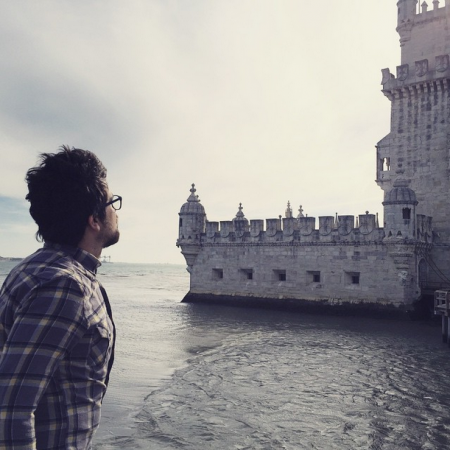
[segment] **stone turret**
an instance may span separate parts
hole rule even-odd
[[[397,26],[399,27],[406,23],[407,21],[411,21],[414,17],[416,11],[418,0],[400,0],[397,2],[398,12],[398,19]]]
[[[196,193],[195,184],[192,184],[190,191],[191,193],[187,200],[187,202],[182,205],[179,215],[179,237],[177,241],[177,246],[181,247],[182,253],[187,261],[188,269],[191,268],[200,250],[201,234],[205,233],[206,223],[206,216],[204,208],[200,203],[198,196]]]
[[[411,36],[411,30],[413,26],[414,18],[416,14],[417,0],[399,0],[397,4],[398,8],[398,14],[397,31],[400,37],[400,45],[403,47],[406,42],[410,40]]]
[[[404,239],[415,239],[416,221],[416,212],[415,208],[418,203],[415,192],[408,187],[410,181],[400,178],[394,182],[393,188],[385,193],[384,202],[385,232],[387,238]]]

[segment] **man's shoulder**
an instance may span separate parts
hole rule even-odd
[[[82,308],[86,317],[90,316],[91,304],[98,295],[99,285],[94,274],[89,273],[79,262],[68,254],[44,247],[26,258],[13,269],[7,277],[0,293],[0,306],[25,304],[31,301],[37,296],[43,299],[59,299]]]
[[[62,281],[72,281],[82,286],[89,284],[95,281],[95,275],[86,270],[80,263],[69,254],[61,250],[45,247],[40,249],[20,262],[11,272],[8,278],[15,283],[22,281],[28,284],[41,284],[59,280]]]

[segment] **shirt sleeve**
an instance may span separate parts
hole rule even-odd
[[[23,299],[15,313],[14,320],[0,358],[0,449],[29,450],[36,448],[34,423],[34,413],[40,400],[48,385],[50,379],[64,355],[82,338],[87,328],[84,316],[84,297],[81,286],[72,279],[60,277],[39,286],[31,291],[27,297]]]

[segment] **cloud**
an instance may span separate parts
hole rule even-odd
[[[0,143],[4,160],[0,168],[0,195],[14,199],[24,198],[26,187],[23,181],[26,170],[36,163],[38,152],[55,151],[62,143],[95,151],[108,168],[111,190],[124,196],[124,207],[120,214],[122,241],[107,251],[117,260],[184,263],[174,245],[177,235],[177,214],[194,181],[210,220],[230,220],[242,201],[246,217],[263,219],[283,215],[288,199],[296,210],[301,203],[309,215],[352,214],[381,210],[382,191],[374,184],[375,145],[389,130],[389,103],[380,92],[380,68],[397,65],[398,37],[395,32],[396,8],[391,0],[372,2],[321,2],[229,0],[100,1],[28,0],[2,3],[0,22],[0,76]]]

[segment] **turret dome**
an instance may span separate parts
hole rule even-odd
[[[195,195],[196,190],[195,188],[195,184],[192,184],[192,186],[190,190],[191,193],[187,200],[187,202],[183,204],[180,210],[180,214],[205,214],[205,210],[203,206],[201,204],[198,195]]]
[[[384,200],[383,205],[390,204],[412,204],[417,205],[418,203],[415,192],[408,187],[410,181],[403,179],[397,179],[394,183],[393,187],[390,191],[386,192]]]

